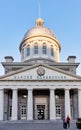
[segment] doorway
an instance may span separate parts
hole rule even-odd
[[[27,116],[26,112],[27,114],[26,109],[26,105],[21,105],[21,120],[26,119],[26,114]]]
[[[37,105],[37,116],[38,120],[42,120],[45,119],[45,105]]]
[[[56,105],[56,117],[57,119],[61,119],[61,106],[60,105]]]

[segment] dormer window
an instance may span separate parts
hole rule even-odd
[[[34,50],[34,54],[38,54],[38,47],[37,43],[35,43]]]
[[[27,56],[31,55],[30,54],[30,45],[28,45],[27,48]]]
[[[46,43],[43,43],[43,45],[42,50],[43,54],[47,54],[47,50]]]

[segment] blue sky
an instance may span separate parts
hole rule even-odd
[[[61,45],[60,61],[63,62],[67,62],[67,58],[69,55],[73,55],[77,57],[76,62],[77,62],[81,63],[81,0],[5,0],[0,0],[0,62],[6,61],[4,59],[5,56],[13,56],[15,62],[20,61],[20,58],[19,45],[23,37],[27,30],[34,26],[35,26],[35,21],[39,16],[39,1],[40,1],[40,8],[41,6],[40,16],[44,19],[45,23],[45,26],[49,27],[55,34]],[[81,75],[81,65],[78,66],[77,73],[79,75]],[[4,72],[3,68],[0,64],[0,74],[1,76]]]

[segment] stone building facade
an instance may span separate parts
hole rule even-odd
[[[0,76],[0,120],[52,120],[61,119],[65,114],[65,116],[69,115],[72,119],[76,119],[77,117],[81,117],[81,76],[76,75],[76,70],[79,64],[80,63],[76,63],[76,57],[74,56],[70,56],[67,58],[67,62],[60,62],[60,56],[61,46],[58,40],[53,32],[48,28],[44,26],[44,22],[43,19],[39,18],[36,21],[36,26],[28,30],[20,44],[19,48],[21,56],[21,61],[19,62],[14,62],[14,60],[12,56],[6,56],[5,58],[5,62],[1,62],[5,70],[5,74],[2,76]]]

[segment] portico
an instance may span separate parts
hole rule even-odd
[[[29,89],[22,89],[16,88],[18,89],[11,89],[13,90],[6,89],[6,95],[5,93],[5,89],[0,90],[0,95],[2,100],[0,100],[0,104],[4,104],[0,106],[0,120],[34,120],[38,120],[42,119],[43,120],[48,119],[52,120],[61,119],[63,115],[67,116],[68,114],[70,117],[73,116],[72,118],[74,118],[75,115],[73,114],[74,112],[74,108],[71,108],[72,104],[74,107],[74,103],[73,105],[72,100],[75,102],[74,99],[75,94],[71,95],[73,93],[71,92],[72,90],[74,94],[74,88],[73,90],[69,89],[62,89],[58,88],[50,89],[42,88],[44,89],[33,89],[35,88]],[[77,90],[78,102],[80,102],[80,94],[78,92],[78,88]],[[80,111],[80,106],[79,104],[77,112],[78,111]],[[4,101],[5,95],[7,98],[6,102]],[[6,106],[8,109],[3,108],[5,107],[5,104],[9,106]],[[7,116],[5,119],[5,115],[7,112]],[[79,115],[80,117],[80,112]],[[70,98],[72,97],[72,99]]]

